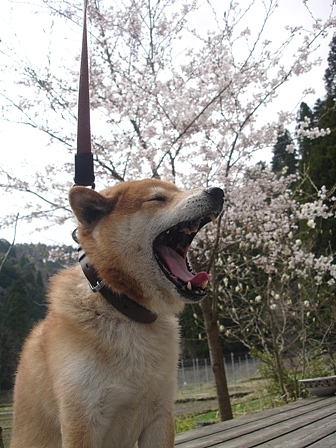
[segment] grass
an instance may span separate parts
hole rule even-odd
[[[0,408],[0,425],[2,428],[2,436],[5,448],[9,447],[9,444],[12,427],[12,414],[13,410],[12,405],[1,405]]]
[[[187,416],[175,416],[175,428],[177,434],[183,432],[188,431],[195,428],[199,422],[219,422],[218,415],[217,417],[218,411],[211,411],[204,413],[195,415]]]
[[[200,387],[198,386],[193,391],[190,386],[187,392],[188,396],[184,398],[180,398],[185,394],[185,390],[179,390],[177,395],[179,398],[176,404],[177,414],[175,418],[175,425],[177,433],[194,429],[200,421],[204,422],[211,421],[215,423],[219,421],[218,414],[218,410],[214,388],[208,385]],[[262,410],[272,408],[283,404],[282,400],[266,395],[263,379],[256,378],[240,382],[233,387],[229,385],[230,399],[233,416],[234,418]],[[191,413],[186,410],[179,411],[179,407],[185,402],[190,402]],[[204,410],[205,406],[209,409]]]

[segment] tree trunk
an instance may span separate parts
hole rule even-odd
[[[229,420],[233,418],[229,396],[225,370],[219,335],[217,325],[217,308],[213,310],[211,297],[207,296],[201,303],[206,331],[208,340],[208,344],[212,369],[215,381],[220,417],[221,421]]]
[[[278,345],[277,339],[276,328],[274,323],[274,319],[271,311],[269,311],[270,316],[271,328],[273,347],[273,351],[275,367],[281,394],[284,401],[288,403],[289,396],[286,387],[284,379],[284,368],[280,352],[279,343]]]
[[[17,225],[19,217],[19,214],[16,215],[16,216],[14,228],[14,234],[12,243],[11,243],[6,252],[0,264],[0,272],[1,272],[6,261],[11,251],[15,244],[16,233],[17,229]],[[1,445],[0,447],[1,448]]]

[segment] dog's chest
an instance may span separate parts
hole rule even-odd
[[[92,334],[90,338],[83,333],[80,338],[76,338],[76,342],[73,346],[70,337],[65,344],[69,345],[67,352],[72,354],[68,365],[73,373],[78,372],[81,377],[94,378],[95,382],[99,378],[98,384],[102,382],[106,383],[131,384],[136,386],[155,379],[155,383],[161,379],[175,375],[179,351],[179,329],[175,318],[164,320],[159,320],[153,324],[141,324],[124,321],[116,321],[106,318],[102,318],[94,332],[90,329],[86,334]],[[60,349],[61,354],[64,355],[64,344]]]
[[[158,413],[167,412],[172,412],[176,385],[176,372],[178,356],[178,330],[175,322],[160,324],[158,329],[147,327],[143,328],[132,324],[128,329],[123,325],[114,327],[109,336],[109,348],[106,349],[106,336],[104,342],[104,347],[96,351],[96,356],[92,358],[92,352],[78,358],[78,365],[72,364],[72,371],[80,372],[79,381],[86,386],[81,388],[82,400],[89,404],[87,408],[91,420],[106,433],[106,446],[133,446],[125,444],[129,433],[130,439],[127,443],[133,444],[134,433],[139,435],[144,427],[148,426]]]

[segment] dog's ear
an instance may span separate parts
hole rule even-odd
[[[114,199],[106,198],[94,190],[79,186],[74,186],[69,193],[69,202],[75,216],[80,224],[81,224],[86,228],[91,227],[103,217],[111,212],[114,206]]]

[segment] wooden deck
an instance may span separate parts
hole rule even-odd
[[[182,448],[205,448],[214,447],[237,448],[267,447],[272,448],[301,448],[305,447],[318,448],[336,448],[336,396],[328,397],[303,399],[293,403],[266,411],[262,411],[232,420],[208,426],[183,433],[176,436],[175,447]]]

